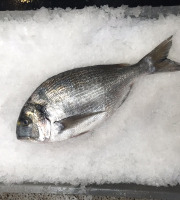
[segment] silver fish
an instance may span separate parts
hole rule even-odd
[[[16,134],[18,139],[37,141],[59,141],[74,137],[92,130],[99,124],[112,115],[122,104],[126,99],[131,90],[131,89],[137,78],[143,75],[151,74],[159,72],[163,72],[176,71],[180,70],[180,64],[172,61],[167,58],[172,42],[172,36],[171,36],[159,45],[137,63],[133,65],[125,64],[100,65],[74,69],[61,73],[50,78],[41,84],[33,93],[22,108],[17,124]]]

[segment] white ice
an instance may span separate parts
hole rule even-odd
[[[131,182],[152,185],[174,185],[180,182],[180,72],[166,73],[145,76],[138,80],[127,100],[115,114],[95,132],[58,143],[45,144],[33,143],[27,143],[17,140],[15,131],[17,118],[24,103],[34,90],[45,80],[53,75],[72,68],[98,64],[121,63],[135,63],[162,41],[173,34],[173,45],[169,55],[170,59],[180,62],[180,16],[169,15],[165,18],[161,16],[157,19],[141,20],[137,18],[124,17],[124,7],[116,9],[105,7],[101,8],[86,8],[82,10],[64,10],[58,9],[51,11],[43,8],[37,11],[19,12],[0,12],[0,117],[0,181],[5,183],[36,182],[83,184],[92,183],[117,183],[122,182],[127,183]]]

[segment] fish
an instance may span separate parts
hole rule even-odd
[[[180,70],[180,64],[167,58],[170,49],[172,45],[172,36],[162,42],[138,62],[135,64],[114,64],[90,66],[72,69],[58,74],[48,79],[37,88],[28,99],[21,110],[17,123],[16,130],[17,139],[29,141],[49,142],[66,140],[92,131],[106,120],[111,117],[125,101],[129,95],[137,79],[143,76],[163,72],[171,72]]]

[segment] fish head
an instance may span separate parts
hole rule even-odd
[[[50,137],[50,122],[43,111],[42,106],[38,104],[36,104],[26,103],[22,109],[19,117],[17,123],[16,131],[17,139],[21,140],[34,141],[44,141],[49,139]]]

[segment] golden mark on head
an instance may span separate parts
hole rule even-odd
[[[35,112],[27,111],[26,114],[29,118],[34,119],[38,119],[38,117],[36,113]]]
[[[35,121],[33,122],[38,121],[39,118],[37,112],[35,112],[27,111],[26,114],[30,119],[31,117],[31,120]]]
[[[20,126],[21,124],[20,120],[19,122],[18,120],[17,125]]]
[[[32,2],[32,0],[18,0],[22,3],[28,3]]]
[[[25,113],[28,115],[26,116],[33,116],[35,114],[30,111],[29,111]]]

